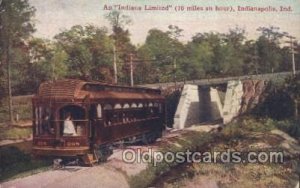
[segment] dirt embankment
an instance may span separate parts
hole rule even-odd
[[[298,182],[298,177],[296,164],[300,149],[299,143],[294,139],[285,133],[276,129],[269,131],[263,131],[259,132],[255,131],[235,132],[234,127],[226,128],[219,138],[223,140],[214,140],[215,142],[209,150],[214,151],[240,151],[246,153],[250,151],[259,152],[279,152],[283,151],[283,162],[261,162],[251,163],[243,161],[239,163],[227,162],[225,163],[220,161],[207,163],[202,162],[196,163],[187,163],[177,166],[151,184],[154,187],[205,187],[212,188],[231,187],[236,188],[243,187],[247,188],[258,187],[276,187],[274,188],[290,187],[294,188]]]

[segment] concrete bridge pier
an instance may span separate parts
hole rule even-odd
[[[189,126],[200,123],[209,122],[217,120],[222,119],[222,106],[220,98],[217,90],[211,87],[206,86],[204,87],[200,87],[196,85],[192,85],[186,84],[188,85],[184,85],[177,109],[174,118],[174,123],[173,127],[177,129],[182,129]]]
[[[182,129],[190,126],[195,124],[206,123],[212,122],[218,120],[223,120],[223,123],[226,124],[230,122],[233,118],[245,112],[250,109],[254,106],[258,104],[260,96],[264,89],[264,81],[258,80],[247,80],[243,82],[239,80],[233,80],[228,82],[226,88],[225,97],[222,101],[220,95],[222,92],[211,86],[206,85],[206,86],[191,85],[189,84],[184,85],[177,109],[174,118],[174,123],[173,127],[177,129]]]

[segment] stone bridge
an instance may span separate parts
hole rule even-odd
[[[271,80],[275,82],[282,82],[287,77],[293,74],[290,72],[277,73],[256,75],[250,75],[244,76],[196,80],[183,82],[171,83],[164,83],[143,85],[144,87],[157,88],[164,90],[181,89],[181,94],[174,118],[173,128],[182,129],[195,124],[211,122],[219,120],[222,120],[224,124],[230,122],[233,118],[254,108],[257,104],[261,102],[261,95],[264,91],[267,82]]]

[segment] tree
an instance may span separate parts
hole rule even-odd
[[[300,68],[300,42],[298,42],[297,44],[296,42],[295,49],[295,58],[296,70],[299,70]]]
[[[107,80],[101,72],[101,66],[111,66],[112,52],[113,43],[107,34],[106,28],[98,28],[92,25],[84,26],[77,25],[68,30],[67,30],[55,36],[58,44],[58,48],[60,48],[67,54],[66,61],[65,61],[69,77],[82,78],[84,77],[96,80]]]
[[[246,74],[258,74],[259,65],[258,62],[258,58],[257,45],[256,41],[252,40],[249,40],[245,42],[244,47],[244,56],[243,73]]]
[[[115,31],[115,29],[121,28],[125,28],[123,27],[129,24],[133,22],[132,21],[129,16],[125,15],[118,11],[114,10],[110,12],[109,12],[105,17],[110,23],[113,28],[114,33]]]
[[[238,53],[238,51],[234,46],[233,44],[229,43],[219,47],[215,52],[215,57],[214,55],[215,61],[219,61],[219,63],[221,70],[221,74],[228,76],[237,76],[242,74],[243,60],[243,54],[240,54],[243,52]]]
[[[187,79],[198,79],[202,78],[206,76],[206,73],[210,72],[212,70],[212,66],[213,50],[209,43],[205,41],[200,43],[196,43],[192,42],[188,43],[183,54],[184,54],[184,57],[181,62],[181,68],[184,73],[184,77]]]
[[[13,65],[18,63],[23,64],[21,56],[27,53],[21,53],[26,51],[26,41],[31,35],[34,31],[34,25],[31,20],[35,12],[34,8],[30,6],[27,0],[2,0],[0,6],[0,25],[1,57],[2,61],[6,66],[6,70],[2,72],[6,72],[7,76],[6,80],[7,84],[8,97],[9,105],[9,113],[10,121],[13,122],[13,113],[11,95],[12,97],[12,85],[11,80],[13,68]]]
[[[193,46],[201,46],[206,47],[208,56],[207,56],[205,61],[201,60],[203,64],[203,68],[205,71],[205,75],[211,76],[230,75],[238,75],[242,74],[243,56],[243,41],[245,38],[244,34],[245,34],[244,30],[238,28],[234,28],[236,29],[230,30],[228,34],[212,33],[214,32],[206,33],[199,33],[195,35],[192,39],[192,43],[197,45]],[[197,53],[190,56],[197,57]]]
[[[281,61],[281,57],[280,53],[281,49],[280,49],[279,45],[271,41],[265,36],[260,36],[256,44],[257,45],[257,49],[259,66],[259,72],[262,73],[268,73],[277,71],[279,67],[279,65]]]
[[[244,74],[243,73],[243,68],[245,53],[244,42],[246,38],[246,33],[244,29],[237,26],[235,28],[231,29],[229,29],[229,32],[225,34],[224,35],[223,37],[224,45],[222,45],[223,59],[223,63],[222,69],[223,73],[227,75],[231,75],[235,76]]]
[[[130,67],[129,68],[129,63],[128,63],[130,55],[135,52],[135,46],[131,43],[129,30],[124,27],[132,23],[132,21],[129,16],[125,15],[118,11],[114,10],[113,10],[104,17],[110,22],[112,29],[113,32],[111,36],[110,36],[112,40],[113,38],[113,43],[115,48],[113,56],[114,55],[115,57],[114,68],[116,78],[120,78],[123,82],[128,83],[129,78],[128,74],[124,74],[124,72],[128,72]],[[123,70],[121,71],[116,72],[118,71],[117,70]]]
[[[285,86],[285,90],[289,95],[293,101],[294,103],[294,115],[295,119],[297,119],[299,118],[298,114],[300,113],[298,111],[300,99],[300,92],[299,94],[300,88],[300,78],[299,73],[298,75],[291,77],[286,80]]]
[[[161,82],[172,81],[174,78],[174,69],[175,61],[181,64],[179,58],[183,52],[184,46],[175,36],[175,39],[171,30],[166,32],[156,29],[150,29],[148,33],[145,44],[140,47],[138,51],[138,55],[141,59],[150,60],[156,60],[151,62],[151,66],[148,70],[152,72],[151,78],[151,82]],[[144,63],[146,62],[141,62]]]
[[[281,49],[279,43],[280,45],[280,41],[284,36],[288,36],[286,32],[281,32],[279,27],[274,26],[271,26],[267,27],[259,27],[257,30],[261,32],[261,36],[258,38],[257,43],[258,56],[259,56],[260,71],[263,73],[266,73],[278,71],[282,62]]]
[[[168,27],[169,31],[166,32],[170,37],[177,40],[181,37],[183,36],[182,33],[183,31],[184,30],[175,25],[169,25]]]
[[[283,47],[282,49],[281,47],[279,54],[280,52],[280,59],[278,67],[278,70],[283,71],[289,71],[293,70],[292,65],[291,48],[289,47]]]
[[[268,27],[260,27],[256,30],[261,32],[261,36],[264,36],[269,42],[273,43],[278,44],[281,38],[288,35],[287,34],[286,32],[280,32],[280,28],[275,26],[270,26]]]
[[[67,72],[66,61],[68,56],[58,45],[48,40],[37,38],[33,38],[28,41],[28,53],[29,55],[26,60],[27,63],[23,65],[22,72],[19,73],[19,77],[17,79],[17,84],[14,89],[14,93],[19,95],[30,94],[35,93],[39,87],[40,83],[49,80],[55,80],[61,78],[65,76]]]
[[[243,42],[245,41],[246,37],[246,33],[245,29],[241,28],[237,26],[235,28],[231,28],[227,34],[224,34],[224,40],[226,43],[230,43],[237,51],[241,51],[243,46]]]

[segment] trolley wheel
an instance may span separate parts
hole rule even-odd
[[[94,151],[93,151],[98,161],[98,163],[105,162],[106,162],[108,158],[113,152],[112,148],[111,150],[109,146],[99,146],[101,147],[96,148],[98,147],[94,148]]]
[[[150,132],[152,133],[147,133],[143,134],[142,139],[143,144],[147,145],[148,144],[152,144],[156,141],[157,137],[157,134],[154,132]]]

